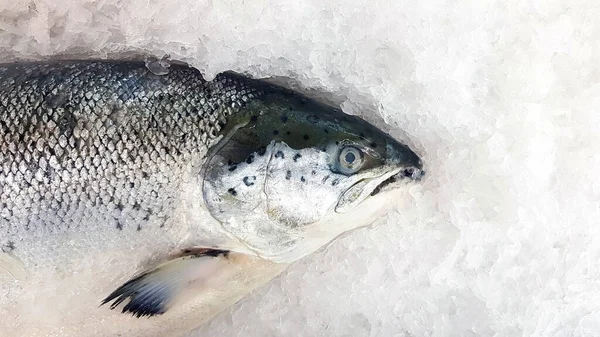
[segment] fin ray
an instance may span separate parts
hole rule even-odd
[[[110,309],[114,310],[124,302],[130,300],[121,308],[121,313],[129,313],[139,318],[164,314],[168,309],[177,294],[191,283],[206,280],[219,269],[219,265],[227,260],[229,256],[229,251],[213,249],[193,249],[187,255],[181,254],[176,258],[127,281],[110,294],[101,302],[101,306],[111,302]]]

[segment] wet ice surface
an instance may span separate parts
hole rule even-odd
[[[225,69],[246,72],[254,76],[279,76],[291,78],[305,90],[332,93],[330,98],[350,113],[361,115],[411,145],[424,159],[428,175],[421,185],[411,189],[399,203],[398,211],[371,228],[359,230],[291,267],[288,272],[195,332],[192,336],[594,336],[600,328],[600,208],[600,143],[599,139],[600,69],[598,10],[596,2],[501,1],[464,3],[437,1],[190,1],[3,1],[0,5],[0,59],[48,57],[59,54],[101,56],[141,52],[188,61],[203,71],[208,78]]]

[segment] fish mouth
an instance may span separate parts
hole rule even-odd
[[[409,182],[420,181],[426,172],[417,167],[411,166],[409,167],[402,167],[393,169],[381,175],[374,177],[369,177],[361,179],[348,188],[341,196],[335,209],[336,213],[343,213],[355,207],[370,196],[374,196],[383,191],[395,188],[399,185],[405,182]]]
[[[425,175],[425,171],[421,169],[413,167],[403,169],[398,173],[381,182],[371,193],[370,196],[374,196],[378,194],[383,190],[384,190],[389,186],[399,181],[409,179],[413,181],[420,181],[423,176]]]

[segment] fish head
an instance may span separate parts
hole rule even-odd
[[[359,117],[348,115],[337,109],[298,95],[274,93],[250,103],[228,123],[224,137],[214,149],[207,163],[203,190],[206,205],[213,217],[218,220],[229,233],[259,255],[278,262],[290,262],[310,253],[340,234],[355,227],[366,225],[375,220],[369,216],[374,206],[366,201],[381,192],[394,189],[420,179],[423,173],[421,160],[412,150]],[[384,197],[377,204],[383,203]]]

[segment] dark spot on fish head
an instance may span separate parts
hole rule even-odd
[[[303,137],[304,140],[308,140],[309,138],[309,136],[305,134]]]
[[[228,170],[231,172],[237,169],[237,165],[234,165],[230,166]]]
[[[249,187],[250,186],[254,185],[254,180],[257,178],[254,176],[251,177],[245,176],[243,179],[244,184]]]
[[[256,122],[258,120],[258,116],[254,115],[252,117],[251,115],[251,120],[252,122]]]
[[[236,196],[237,195],[237,191],[233,188],[229,188],[228,191],[228,193],[232,195],[232,196]]]
[[[286,134],[289,135],[291,134],[291,131],[287,131]]]
[[[279,131],[278,130],[274,130],[273,133],[273,135],[278,135],[279,133]]]
[[[326,133],[329,133],[328,129],[324,129],[325,134]]]
[[[284,159],[285,157],[284,158],[284,154],[283,152],[279,150],[279,151],[276,152],[275,157],[276,158]]]
[[[312,175],[316,175],[318,173],[314,170],[312,170],[311,173]]]
[[[301,176],[300,180],[302,181],[300,182],[304,182],[302,183],[306,182],[306,178],[305,180],[304,176]]]
[[[373,142],[369,145],[373,148],[377,148],[377,143]]]
[[[254,160],[254,156],[255,155],[251,154],[247,157],[246,162],[247,164],[251,164]]]
[[[281,122],[285,124],[288,120],[288,116],[284,114],[280,116],[282,117],[280,118]]]
[[[134,188],[135,187],[135,183],[134,182],[130,182],[129,185],[130,188]]]
[[[16,247],[14,241],[9,240],[8,242],[1,247],[1,251],[5,253],[7,253],[11,252],[16,249]]]
[[[290,170],[289,169],[286,173],[285,179],[288,180],[290,180],[292,176],[292,174]]]
[[[296,162],[297,162],[298,159],[302,157],[303,156],[299,153],[296,153],[293,157],[293,161]]]

